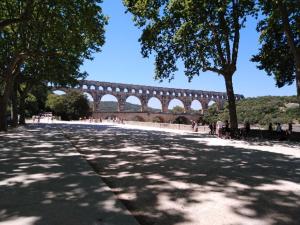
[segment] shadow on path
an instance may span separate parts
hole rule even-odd
[[[300,224],[300,159],[291,155],[282,154],[229,146],[211,146],[192,135],[183,135],[154,131],[148,131],[110,127],[101,130],[91,127],[77,126],[75,130],[72,126],[64,125],[63,129],[65,134],[94,167],[105,181],[113,190],[142,224],[148,225],[161,224],[165,225],[184,224],[223,224],[296,225]]]
[[[52,125],[41,125],[37,126],[28,126],[20,130],[0,135],[0,224],[41,225],[101,225],[106,224],[127,225],[138,224],[136,221],[120,203],[116,200],[115,196],[107,186],[72,146],[68,140],[66,140],[58,126]],[[102,126],[100,131],[104,131],[108,127]]]

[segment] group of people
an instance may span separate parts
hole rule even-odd
[[[229,125],[229,121],[227,119],[224,123],[221,121],[210,123],[209,126],[210,131],[209,132],[210,135],[216,135],[221,138],[230,138],[230,134],[231,130]],[[247,137],[250,131],[250,123],[246,121],[243,128],[239,130],[239,136]]]
[[[287,135],[287,136],[292,134],[293,126],[291,121],[289,124],[288,122],[288,127],[285,131],[283,130],[281,125],[280,123],[276,123],[275,126],[275,131],[278,135],[282,134],[280,135],[284,134]],[[271,123],[269,123],[268,130],[271,132],[273,132],[273,124]]]
[[[216,135],[221,138],[230,138],[230,132],[231,132],[228,120],[227,120],[223,123],[222,121],[214,122],[209,124],[209,134],[212,135]],[[276,123],[275,126],[275,130],[274,130],[273,129],[273,124],[269,123],[268,129],[270,133],[271,134],[275,131],[279,138],[280,139],[284,137],[287,137],[292,134],[293,128],[292,122],[291,122],[289,123],[288,124],[288,128],[285,130],[282,129],[282,127],[280,123]],[[248,121],[244,123],[244,127],[239,129],[238,128],[238,133],[236,135],[242,138],[247,138],[250,132],[250,124]]]
[[[40,123],[41,121],[42,118],[44,122],[49,122],[47,123],[52,122],[53,122],[54,118],[52,114],[45,114],[39,113],[41,114],[32,116],[32,121],[35,125],[35,123]]]
[[[83,117],[81,118],[80,116],[79,120],[81,121],[93,123],[99,123],[97,122],[101,123],[102,122],[102,118],[101,117],[98,119],[93,118],[95,117]]]

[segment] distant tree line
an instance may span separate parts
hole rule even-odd
[[[296,96],[288,96],[284,97],[274,96],[264,96],[266,97],[248,98],[237,102],[237,107],[238,123],[243,124],[246,122],[253,124],[267,125],[270,123],[287,123],[291,122],[296,123],[300,123],[300,112],[298,102]],[[224,121],[229,119],[228,110],[228,105],[225,105],[225,110],[218,110],[215,104],[208,109],[203,118],[206,123],[210,123],[215,122],[219,120]]]
[[[90,110],[89,101],[85,95],[84,94],[77,91],[71,91],[67,93],[62,95],[50,94],[48,95],[47,100],[45,104],[45,108],[49,111],[53,112],[55,116],[59,116],[62,120],[79,120],[80,118],[89,117],[90,115]]]

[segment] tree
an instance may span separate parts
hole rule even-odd
[[[275,0],[265,1],[261,0],[259,3],[260,8],[264,16],[262,20],[258,24],[257,31],[261,33],[260,37],[261,47],[258,54],[253,57],[252,61],[259,63],[258,68],[266,71],[269,76],[274,75],[276,81],[276,85],[279,87],[292,84],[296,79],[297,95],[300,102],[300,2],[297,0],[281,1]]]
[[[174,106],[171,111],[173,113],[184,113],[184,111],[185,111],[183,107],[176,105],[178,106]]]
[[[89,115],[90,111],[89,102],[86,96],[79,92],[75,91],[71,91],[64,95],[58,95],[52,94],[48,95],[48,97],[46,103],[46,107],[50,109],[55,115],[60,116],[61,116],[62,119],[67,120],[77,120],[81,117],[85,117]]]
[[[23,18],[10,23],[2,24],[0,28],[0,130],[6,130],[6,107],[13,88],[14,81],[17,77],[22,75],[24,70],[29,66],[35,69],[35,73],[37,81],[52,82],[56,84],[65,85],[75,80],[82,75],[79,71],[79,67],[83,63],[84,59],[92,59],[91,54],[100,51],[100,47],[104,44],[104,27],[107,22],[107,18],[103,15],[100,5],[102,0],[85,0],[71,1],[65,0],[55,1],[31,0],[21,1],[9,0],[0,3],[0,22],[6,21],[12,18]],[[23,11],[26,15],[24,20]]]
[[[46,108],[47,108],[54,113],[58,115],[60,115],[64,113],[65,112],[65,108],[64,99],[65,99],[63,95],[49,94],[47,97],[46,104]]]
[[[32,10],[34,2],[34,0],[26,0],[25,2],[24,0],[23,6],[22,8],[13,14],[10,13],[11,11],[12,10],[19,5],[17,1],[1,1],[0,4],[0,31],[6,27],[29,19],[32,12],[31,10]],[[2,10],[4,9],[11,9],[9,10]]]
[[[240,35],[240,30],[245,24],[248,15],[255,13],[253,0],[227,0],[223,1],[201,0],[192,0],[188,1],[176,0],[124,0],[124,3],[127,8],[134,16],[134,21],[137,26],[143,30],[140,40],[142,47],[142,53],[144,57],[149,57],[154,50],[155,53],[156,79],[174,78],[174,73],[177,69],[176,63],[180,58],[184,63],[186,76],[191,80],[192,76],[199,75],[200,71],[212,71],[224,77],[229,105],[230,121],[232,131],[238,128],[234,92],[232,78],[236,70],[238,55]]]

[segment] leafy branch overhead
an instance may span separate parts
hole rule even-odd
[[[178,0],[164,1],[124,0],[129,12],[133,13],[135,24],[143,30],[140,40],[142,47],[142,52],[143,56],[147,57],[154,52],[156,53],[156,79],[173,78],[175,70],[177,70],[176,63],[178,59],[182,59],[185,64],[185,73],[190,79],[195,75],[199,75],[200,71],[212,71],[221,74],[234,71],[238,56],[239,36],[239,31],[245,23],[247,15],[255,13],[253,1],[227,1],[182,1]]]
[[[259,1],[259,5],[263,15],[263,19],[258,23],[257,30],[261,34],[260,39],[261,47],[257,55],[253,56],[252,61],[257,62],[258,64],[258,68],[266,71],[269,76],[274,75],[278,87],[281,87],[285,85],[291,85],[296,79],[297,92],[298,98],[300,95],[300,2],[296,0],[284,1],[278,1],[272,0],[270,1]]]
[[[235,0],[220,1],[202,0],[191,0],[187,1],[177,0],[123,0],[127,10],[133,14],[133,19],[136,25],[142,29],[142,34],[139,40],[142,47],[142,53],[145,58],[155,53],[155,78],[160,80],[165,79],[173,79],[177,68],[178,59],[183,61],[185,69],[185,75],[191,80],[195,76],[200,74],[200,71],[212,71],[224,77],[229,104],[231,126],[233,129],[237,128],[237,122],[235,106],[235,99],[232,81],[232,77],[235,72],[238,58],[240,38],[240,30],[245,26],[246,18],[251,15],[256,15],[255,1],[251,0],[245,0],[241,1]]]
[[[29,0],[23,1],[9,0],[0,2],[0,86],[3,87],[0,97],[1,110],[0,111],[0,131],[5,125],[5,112],[8,99],[12,90],[13,84],[17,76],[28,74],[30,79],[36,79],[42,82],[51,82],[55,84],[64,85],[75,82],[77,79],[85,77],[85,73],[80,71],[80,67],[85,59],[92,59],[92,54],[96,52],[100,52],[105,40],[104,35],[104,28],[107,23],[107,18],[103,15],[101,6],[102,0],[85,0],[71,1],[65,0],[55,1]],[[34,74],[27,71],[34,71]]]

